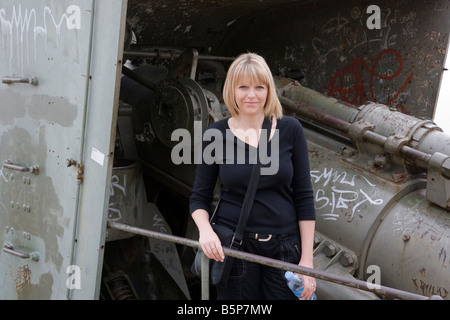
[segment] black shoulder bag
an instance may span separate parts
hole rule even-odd
[[[249,184],[244,199],[238,224],[236,230],[234,231],[225,226],[216,224],[215,221],[215,215],[220,203],[220,199],[210,220],[211,226],[221,241],[222,246],[232,249],[239,250],[244,236],[245,228],[257,189],[260,175],[261,162],[258,155],[259,153],[259,146],[258,144],[257,155],[257,162],[253,166]],[[223,262],[217,261],[210,259],[210,284],[220,287],[226,287],[228,279],[234,260],[234,258],[226,256]],[[201,259],[202,251],[198,250],[191,268],[191,272],[198,277],[201,277]],[[269,141],[271,128],[271,121],[265,117],[262,128],[267,134],[267,142]]]

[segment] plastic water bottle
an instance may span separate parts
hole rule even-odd
[[[285,274],[285,279],[286,277],[288,287],[292,290],[299,300],[303,300],[303,298],[301,298],[301,292],[302,292],[304,288],[303,279],[297,275],[290,271],[286,271]],[[315,293],[313,293],[310,298],[309,300],[317,300]]]

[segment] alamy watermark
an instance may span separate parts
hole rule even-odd
[[[269,130],[261,129],[260,136],[259,149],[251,147],[247,148],[243,140],[237,139],[235,144],[235,135],[230,129],[226,129],[225,137],[220,129],[210,128],[202,135],[202,130],[201,121],[194,121],[193,138],[188,129],[177,129],[172,132],[171,141],[180,141],[172,148],[171,155],[171,159],[174,164],[198,164],[202,163],[211,164],[255,164],[258,156],[262,165],[261,170],[261,175],[273,175],[277,173],[279,168],[279,133],[277,128],[268,143],[267,135]],[[240,137],[251,139],[255,139],[258,133],[253,128],[245,131],[241,131]],[[209,142],[202,150],[202,141]],[[245,159],[248,152],[248,161]],[[270,153],[268,152],[270,145]]]
[[[370,276],[368,276],[366,282],[368,289],[380,289],[381,287],[380,282],[381,284],[381,270],[379,266],[377,265],[371,265],[367,267],[367,271],[368,275],[370,272]]]
[[[79,266],[77,265],[69,265],[66,270],[66,271],[69,275],[66,281],[66,284],[67,288],[71,290],[76,289],[81,289],[81,271]]]
[[[371,14],[366,21],[366,25],[368,29],[381,29],[381,11],[379,6],[375,5],[370,5],[369,7],[368,5],[366,12],[367,14]]]

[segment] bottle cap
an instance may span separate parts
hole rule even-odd
[[[285,278],[288,280],[290,280],[294,278],[294,273],[291,271],[286,271],[285,274]]]

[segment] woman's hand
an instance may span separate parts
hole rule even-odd
[[[304,287],[304,288],[301,294],[302,299],[307,300],[309,300],[312,294],[315,292],[316,288],[316,282],[315,278],[309,276],[298,274],[303,279]],[[312,263],[303,263],[300,260],[299,265],[300,266],[309,268],[313,269]]]
[[[299,222],[299,226],[301,238],[301,258],[298,264],[300,266],[308,268],[313,269],[313,244],[315,225],[315,221],[305,220]],[[312,294],[316,289],[316,282],[315,278],[304,275],[299,275],[302,277],[304,284],[304,289],[301,294],[301,297],[306,300],[310,298]]]
[[[198,228],[199,232],[199,242],[201,246],[203,252],[209,259],[213,259],[217,261],[223,261],[225,257],[222,246],[220,240],[217,235],[212,228],[209,219],[209,214],[205,210],[201,209],[197,209],[192,213],[192,217]]]
[[[200,230],[199,240],[202,250],[209,259],[214,259],[214,260],[223,262],[224,258],[224,254],[222,246],[220,240],[217,235],[211,227],[206,227],[202,229],[204,230]]]

